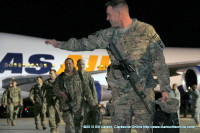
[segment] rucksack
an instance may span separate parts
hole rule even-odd
[[[179,121],[177,112],[175,113],[167,113],[161,110],[160,106],[156,104],[156,108],[155,106],[156,111],[154,115],[153,126],[160,126],[160,128],[153,128],[153,133],[179,133],[179,128],[169,128],[169,126],[179,126]],[[166,126],[164,127],[162,129],[162,126]]]

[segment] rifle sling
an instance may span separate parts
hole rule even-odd
[[[123,58],[121,54],[117,48],[113,42],[112,44],[114,37],[114,30],[112,36],[110,40],[111,44],[110,42],[108,47],[110,48],[108,48],[110,51],[114,56],[117,61],[119,61],[120,64],[120,60],[123,60]],[[151,114],[151,110],[149,109],[148,104],[144,101],[144,97],[141,96],[137,89],[135,85],[131,79],[130,77],[129,81],[131,85],[132,85],[135,92],[139,97],[143,103],[148,112]],[[118,70],[123,71],[121,69]]]

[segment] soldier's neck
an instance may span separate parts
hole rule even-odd
[[[128,17],[129,18],[124,19],[124,21],[122,21],[120,28],[124,29],[129,27],[132,23],[133,20],[132,19]]]
[[[79,70],[79,72],[84,73],[86,71],[82,70]]]
[[[67,75],[70,76],[74,74],[73,70],[72,72],[66,72]]]
[[[50,79],[54,81],[56,78],[57,77],[54,77]]]
[[[38,86],[42,87],[41,86],[44,84],[40,83],[42,84],[38,84]]]

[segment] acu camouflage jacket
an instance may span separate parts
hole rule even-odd
[[[131,65],[135,68],[138,75],[142,78],[146,79],[146,84],[145,88],[153,88],[156,86],[156,82],[152,75],[156,75],[158,82],[160,86],[161,91],[170,91],[169,71],[167,66],[165,60],[163,53],[164,45],[159,36],[151,25],[145,23],[137,20],[138,19],[133,19],[133,23],[129,27],[125,29],[118,28],[110,28],[98,31],[95,33],[90,35],[86,38],[79,39],[72,38],[65,42],[60,42],[60,48],[73,51],[90,51],[96,49],[105,49],[108,47],[109,43],[113,42],[120,51],[124,59],[128,60]],[[111,65],[117,65],[118,63],[115,58],[109,50],[108,52],[111,61]]]

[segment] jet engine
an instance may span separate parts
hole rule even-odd
[[[184,73],[182,79],[182,86],[185,92],[188,92],[188,89],[192,87],[192,85],[197,85],[197,89],[200,90],[200,66],[193,66],[195,67],[188,68]]]

